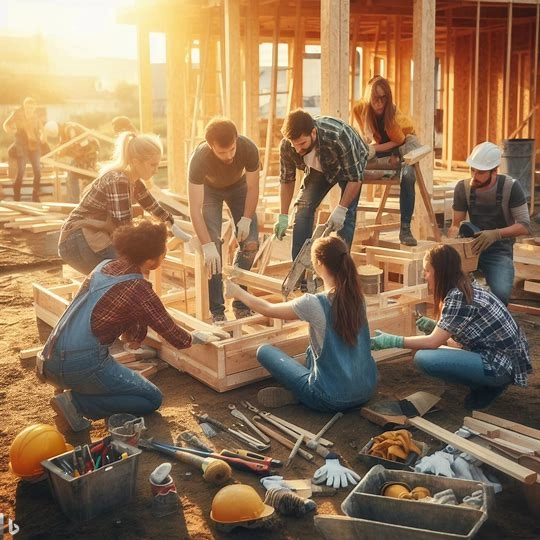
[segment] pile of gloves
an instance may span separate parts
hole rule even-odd
[[[269,476],[261,479],[261,483],[267,490],[264,503],[270,505],[280,514],[285,515],[301,516],[315,510],[317,506],[315,502],[311,499],[302,497],[296,494],[282,476]]]
[[[373,438],[373,443],[368,452],[370,455],[393,461],[406,461],[412,451],[420,456],[421,450],[412,440],[411,433],[405,429],[392,431],[387,431]]]

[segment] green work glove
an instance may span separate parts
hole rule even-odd
[[[288,228],[289,222],[288,214],[279,214],[278,221],[274,225],[274,233],[277,239],[282,240],[285,235],[286,229]]]
[[[391,348],[404,348],[404,337],[385,333],[379,330],[375,330],[375,337],[371,338],[371,350],[379,350]]]
[[[427,335],[431,333],[434,329],[436,326],[436,321],[435,321],[429,317],[423,316],[416,321],[416,327],[422,332]]]
[[[478,232],[473,235],[473,240],[471,245],[471,249],[474,255],[478,255],[485,250],[490,247],[493,243],[502,239],[500,232],[497,228],[493,230],[486,230]]]

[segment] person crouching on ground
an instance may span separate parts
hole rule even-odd
[[[363,294],[354,262],[349,254],[347,244],[337,236],[327,236],[316,240],[313,244],[311,255],[314,270],[323,281],[324,291],[317,294],[306,294],[291,301],[274,304],[252,295],[230,280],[226,280],[226,295],[242,301],[253,310],[266,316],[289,320],[301,319],[309,323],[310,342],[306,355],[306,366],[302,365],[279,349],[269,345],[262,345],[257,351],[257,360],[287,389],[275,387],[262,389],[258,395],[259,402],[266,407],[275,407],[300,402],[313,409],[320,411],[341,411],[362,405],[370,399],[375,390],[377,382],[377,370],[369,345],[370,336]]]
[[[177,349],[185,349],[195,344],[206,343],[229,335],[222,332],[217,335],[207,332],[196,331],[190,334],[176,324],[144,276],[161,265],[166,253],[167,232],[166,225],[145,220],[136,225],[125,225],[116,230],[113,237],[114,246],[119,256],[118,260],[106,260],[100,263],[86,280],[48,338],[38,363],[42,362],[42,374],[45,381],[64,391],[52,397],[51,405],[57,414],[65,419],[74,431],[80,431],[91,426],[86,418],[99,419],[118,413],[130,413],[137,416],[148,414],[158,409],[162,401],[162,394],[156,386],[134,371],[117,362],[111,354],[110,347],[119,336],[133,349],[139,348],[146,335],[148,325]]]
[[[422,316],[417,322],[418,328],[429,335],[403,337],[384,333],[377,330],[372,342],[372,349],[377,350],[395,347],[415,349],[414,363],[428,375],[439,378],[447,382],[467,385],[471,390],[464,403],[467,409],[484,409],[510,385],[527,386],[527,374],[532,371],[527,340],[503,303],[491,292],[472,282],[462,269],[460,256],[454,248],[448,245],[437,245],[429,250],[424,257],[424,274],[429,290],[433,292],[437,321]],[[442,346],[451,338],[462,345],[463,349]]]

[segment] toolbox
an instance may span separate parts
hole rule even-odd
[[[336,538],[362,540],[370,540],[374,538],[381,540],[452,540],[473,538],[488,517],[488,511],[494,504],[494,494],[492,486],[475,481],[443,477],[420,473],[385,469],[382,465],[376,465],[368,472],[343,501],[341,508],[346,516],[315,516],[315,525],[327,540]],[[388,482],[405,483],[412,488],[421,486],[429,489],[432,494],[448,489],[452,489],[459,503],[466,496],[478,490],[482,490],[484,503],[480,509],[462,505],[441,504],[388,497],[380,495],[381,488]]]
[[[133,495],[135,491],[138,465],[138,461],[141,450],[123,442],[112,440],[111,445],[119,459],[76,477],[66,472],[64,463],[72,460],[73,451],[42,461],[53,497],[64,513],[72,520],[78,522],[85,522],[114,507],[126,503]]]

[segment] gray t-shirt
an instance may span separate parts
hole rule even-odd
[[[302,296],[293,300],[291,306],[296,314],[300,319],[309,323],[309,328],[310,344],[315,358],[319,357],[324,343],[326,328],[326,318],[320,302],[314,294],[307,293]]]

